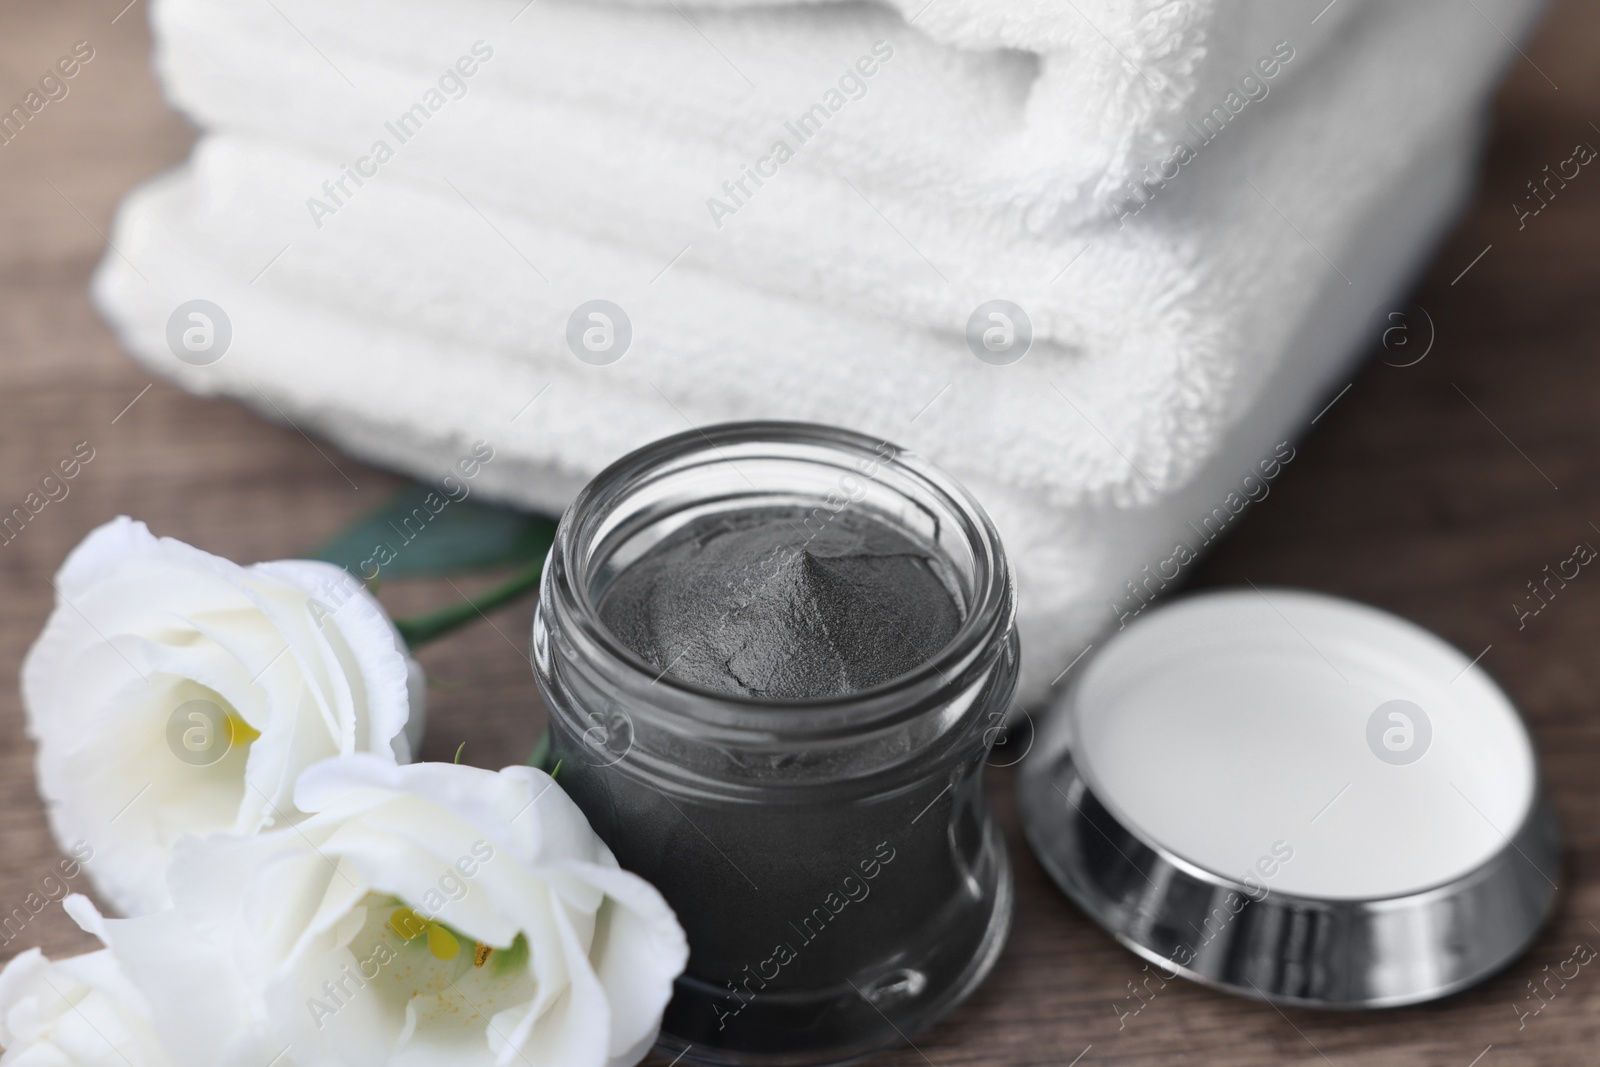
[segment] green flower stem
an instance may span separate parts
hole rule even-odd
[[[541,559],[519,571],[499,586],[479,596],[442,609],[412,618],[395,620],[395,624],[410,650],[416,649],[519,599],[538,588],[545,560]]]

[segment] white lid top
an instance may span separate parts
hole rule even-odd
[[[1270,588],[1196,595],[1155,610],[1114,637],[1088,665],[1073,702],[1075,757],[1099,799],[1131,829],[1205,870],[1280,892],[1324,899],[1382,898],[1420,891],[1462,877],[1504,847],[1528,815],[1535,794],[1535,757],[1523,723],[1503,691],[1464,654],[1412,623],[1365,605],[1319,594]]]

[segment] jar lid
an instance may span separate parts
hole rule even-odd
[[[1310,1007],[1378,1008],[1423,1002],[1453,993],[1494,973],[1528,946],[1553,905],[1561,855],[1556,824],[1543,792],[1531,739],[1510,700],[1474,660],[1411,622],[1365,605],[1317,593],[1253,587],[1187,596],[1150,610],[1092,650],[1046,719],[1017,784],[1027,837],[1050,876],[1089,916],[1139,956],[1191,979],[1245,996]]]

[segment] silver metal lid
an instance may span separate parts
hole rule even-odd
[[[1559,837],[1526,729],[1506,695],[1474,661],[1421,627],[1366,605],[1310,592],[1252,588],[1191,595],[1149,610],[1086,656],[1043,725],[1018,781],[1024,828],[1042,864],[1072,900],[1134,953],[1175,973],[1241,995],[1307,1007],[1380,1008],[1435,1000],[1491,976],[1528,946],[1553,905],[1560,858]]]

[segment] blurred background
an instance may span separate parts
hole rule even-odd
[[[1021,901],[1007,955],[980,993],[917,1045],[883,1059],[885,1064],[1235,1063],[1533,1064],[1589,1062],[1600,1036],[1600,984],[1586,972],[1522,1027],[1516,1009],[1542,971],[1600,933],[1600,855],[1597,851],[1600,743],[1600,580],[1580,574],[1530,616],[1529,588],[1584,542],[1600,543],[1600,367],[1591,356],[1599,342],[1600,181],[1584,169],[1529,215],[1530,189],[1585,142],[1600,143],[1599,10],[1576,0],[1561,0],[1512,59],[1493,103],[1488,147],[1471,204],[1432,250],[1422,279],[1371,316],[1359,366],[1333,365],[1310,403],[1286,420],[1297,457],[1188,575],[1188,588],[1247,581],[1321,589],[1367,601],[1422,623],[1479,660],[1516,700],[1531,726],[1569,848],[1558,914],[1534,948],[1500,977],[1433,1007],[1354,1016],[1279,1011],[1171,981],[1138,1017],[1119,1021],[1114,1006],[1142,966],[1083,917],[1050,884],[1017,833],[1008,772],[995,772],[989,787],[1007,825]],[[85,442],[94,454],[79,476],[0,549],[0,903],[21,899],[56,856],[37,797],[17,693],[16,669],[53,603],[49,577],[86,531],[120,512],[146,520],[154,530],[243,562],[307,553],[404,484],[279,407],[191,395],[130,357],[90,299],[91,276],[109,255],[117,206],[135,185],[186,159],[197,130],[166,104],[154,76],[144,4],[6,2],[0,6],[0,99],[18,99],[81,40],[94,48],[66,93],[0,151],[0,511],[25,498],[51,468]],[[424,759],[449,759],[464,740],[464,762],[494,767],[533,746],[544,720],[527,661],[530,604],[427,648],[420,657],[435,680]],[[453,602],[496,579],[394,582],[381,595],[400,614]],[[89,939],[52,907],[0,956],[38,944],[53,955],[86,948]]]

